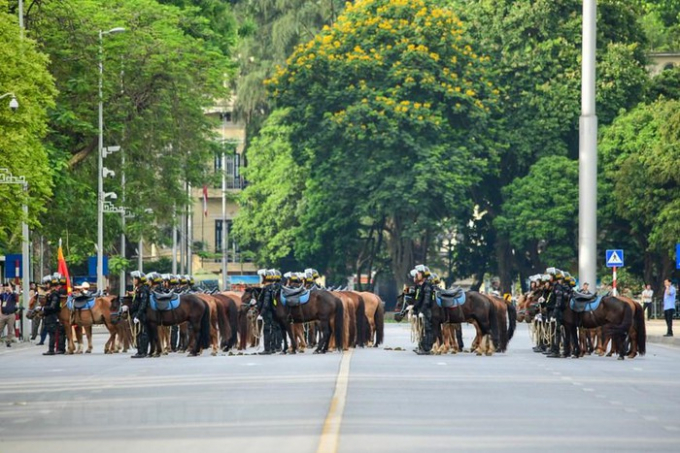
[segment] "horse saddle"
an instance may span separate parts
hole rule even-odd
[[[311,291],[303,287],[290,288],[282,285],[280,295],[282,304],[286,306],[298,306],[302,304],[306,304],[309,300]]]
[[[176,309],[179,307],[180,299],[179,295],[173,292],[167,293],[162,293],[154,291],[150,293],[150,306],[152,310],[157,311],[168,311]]]
[[[596,310],[601,302],[602,296],[598,296],[595,294],[590,294],[574,293],[574,297],[570,301],[570,307],[572,311],[579,313],[588,312]]]
[[[71,310],[77,310],[88,309],[88,310],[93,308],[95,303],[95,296],[87,295],[79,295],[81,296],[69,297],[67,300],[67,307]]]
[[[457,287],[452,289],[437,291],[435,292],[435,296],[438,307],[451,308],[463,305],[466,300],[466,295],[464,291],[461,287]]]

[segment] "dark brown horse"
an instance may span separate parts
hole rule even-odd
[[[210,308],[207,303],[202,300],[196,294],[180,294],[179,304],[176,309],[164,311],[156,311],[152,309],[150,304],[146,313],[146,325],[148,330],[149,340],[151,347],[151,354],[158,356],[162,353],[158,336],[157,327],[179,325],[186,322],[191,326],[191,336],[190,343],[191,347],[190,356],[197,356],[202,349],[206,349],[210,347],[211,339]],[[133,298],[127,297],[124,300],[124,304],[130,306]]]
[[[324,353],[328,351],[331,333],[335,334],[335,347],[341,352],[344,342],[344,310],[342,301],[328,291],[322,290],[310,290],[308,301],[295,306],[287,305],[282,301],[280,288],[274,294],[274,319],[278,322],[282,329],[286,331],[291,342],[291,352],[295,353],[297,349],[297,342],[292,330],[292,323],[304,323],[312,321],[319,321],[320,337],[315,353]],[[261,288],[246,288],[242,299],[244,303],[248,303],[252,300],[256,300]],[[334,326],[331,330],[331,319],[334,319]],[[284,346],[286,344],[284,335]]]

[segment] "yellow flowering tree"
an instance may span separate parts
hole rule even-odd
[[[394,275],[401,281],[415,261],[425,260],[435,227],[443,218],[464,217],[470,208],[469,189],[496,158],[488,139],[487,119],[493,109],[497,93],[488,78],[489,58],[480,53],[466,33],[464,24],[453,11],[432,0],[360,0],[348,5],[333,27],[326,27],[314,39],[298,47],[267,84],[277,104],[290,109],[287,119],[292,126],[293,158],[300,164],[308,165],[309,175],[305,190],[305,208],[300,220],[302,234],[297,248],[300,258],[326,262],[347,243],[357,238],[359,225],[379,226],[387,241]]]

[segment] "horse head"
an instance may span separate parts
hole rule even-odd
[[[244,289],[244,292],[241,298],[242,305],[248,306],[249,305],[252,307],[256,307],[259,298],[263,288],[258,287],[250,286]]]
[[[42,312],[39,308],[43,307],[46,301],[46,297],[42,295],[42,300],[40,300],[41,297],[37,291],[29,301],[28,308],[26,315],[27,319],[33,319],[37,317],[41,316]]]
[[[402,294],[397,297],[397,306],[399,306],[399,299],[402,299],[401,307],[400,311],[395,314],[394,318],[396,322],[401,322],[407,314],[410,309],[414,305],[413,292],[410,288],[406,288]]]

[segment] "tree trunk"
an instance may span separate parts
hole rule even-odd
[[[397,284],[397,288],[401,288],[403,284],[407,283],[407,274],[414,264],[414,243],[410,238],[406,238],[402,235],[404,227],[403,218],[395,217],[386,221],[389,232],[389,238],[388,242],[390,255],[392,263],[392,270]]]
[[[495,243],[495,251],[500,281],[500,290],[501,294],[507,293],[511,293],[512,281],[513,257],[511,248],[507,237],[503,235],[497,235]]]

